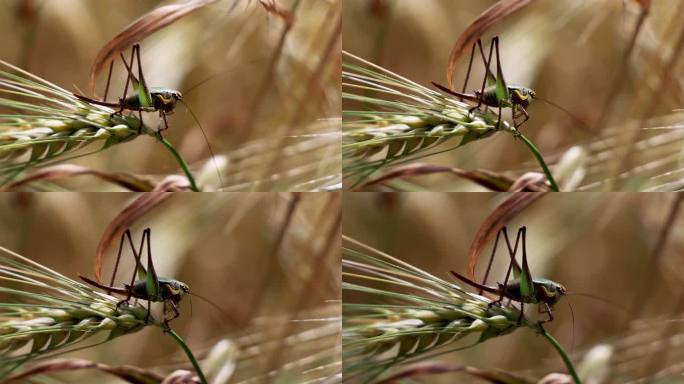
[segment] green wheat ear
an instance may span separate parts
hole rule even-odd
[[[25,362],[38,358],[51,356],[64,351],[70,346],[96,335],[102,335],[106,342],[123,335],[138,331],[145,326],[146,311],[143,307],[125,305],[117,306],[119,300],[115,297],[95,291],[89,287],[0,246],[0,381]]]
[[[8,63],[0,60],[0,118],[0,187],[19,173],[52,160],[64,160],[66,155],[89,144],[97,142],[101,143],[99,150],[134,139],[141,133],[154,134],[153,130],[141,123],[137,118],[115,114],[111,108],[92,104],[80,100],[72,93],[41,78]]]
[[[371,382],[386,371],[396,365],[428,357],[436,352],[469,348],[492,338],[507,334],[522,326],[535,326],[523,318],[522,323],[518,323],[520,312],[514,307],[490,306],[491,301],[484,297],[470,293],[453,283],[441,279],[393,257],[376,251],[374,255],[343,247],[343,295],[353,295],[364,299],[344,300],[343,307],[343,375],[354,382]],[[470,341],[461,341],[468,336]]]
[[[343,64],[343,99],[363,105],[363,110],[343,109],[343,172],[345,179],[356,185],[384,166],[414,157],[450,139],[458,139],[455,143],[459,146],[490,136],[497,131],[497,116],[490,112],[468,111],[471,106],[441,93],[430,89],[349,53],[343,52],[347,60]],[[503,121],[499,130],[517,134],[517,130]]]

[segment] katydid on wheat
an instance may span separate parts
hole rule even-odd
[[[587,125],[568,110],[549,100],[539,97],[533,89],[525,86],[509,84],[505,81],[501,61],[499,49],[499,37],[495,36],[491,40],[489,52],[486,56],[480,38],[472,46],[468,68],[462,89],[459,93],[433,81],[433,85],[442,91],[464,100],[475,101],[477,105],[469,109],[470,113],[484,105],[489,107],[498,108],[497,129],[500,129],[502,109],[511,107],[514,126],[518,130],[529,118],[528,108],[533,98],[539,100],[560,110],[576,123],[581,130],[592,132]],[[466,93],[467,86],[472,68],[476,47],[481,57],[485,68],[485,75],[480,90],[474,90],[472,94]],[[492,55],[496,53],[496,75],[491,71]],[[524,120],[517,122],[522,115]]]
[[[178,305],[184,295],[190,293],[188,285],[175,279],[158,277],[154,268],[151,251],[151,229],[147,227],[143,232],[140,245],[136,252],[130,229],[128,229],[122,234],[114,270],[109,285],[102,284],[79,274],[80,278],[87,283],[110,293],[115,293],[127,297],[121,301],[117,305],[129,304],[131,298],[146,300],[148,302],[146,322],[149,322],[151,302],[162,302],[164,306],[164,324],[168,329],[168,323],[179,316]],[[121,259],[122,252],[127,239],[132,250],[136,267],[129,284],[119,287],[113,286]],[[147,248],[147,270],[142,264],[141,259],[142,251]],[[169,309],[173,311],[173,317],[169,318],[166,317]]]
[[[168,129],[167,115],[174,114],[177,102],[182,102],[195,120],[202,133],[208,149],[216,168],[218,178],[222,188],[223,181],[212,149],[207,136],[196,115],[183,100],[182,94],[179,90],[157,87],[149,87],[145,81],[140,54],[140,46],[137,42],[131,47],[130,64],[126,60],[122,52],[120,58],[127,71],[127,78],[124,88],[123,96],[115,103],[106,101],[110,85],[114,61],[110,63],[104,95],[102,100],[96,100],[82,95],[74,94],[78,99],[86,102],[118,109],[115,113],[120,115],[124,110],[137,111],[140,124],[138,128],[138,133],[142,133],[143,121],[142,112],[158,112],[164,126],[156,131],[161,139],[161,132]],[[132,87],[133,94],[128,96],[129,82]],[[134,75],[134,64],[137,64],[138,77]]]
[[[470,57],[469,65],[463,87],[461,92],[457,92],[435,82],[432,82],[433,85],[445,92],[460,98],[477,102],[477,105],[471,108],[470,112],[478,109],[483,105],[498,108],[498,114],[497,129],[500,129],[502,109],[511,107],[514,126],[517,129],[530,118],[526,109],[532,99],[536,97],[535,91],[527,87],[516,85],[510,85],[506,83],[503,73],[499,50],[499,37],[497,36],[492,38],[488,56],[485,55],[480,38],[473,44]],[[485,76],[480,90],[475,90],[473,94],[466,94],[466,90],[472,67],[476,46],[484,62],[485,72]],[[496,53],[496,77],[492,72],[490,68],[493,53]],[[524,116],[524,120],[518,123],[517,120],[520,116]]]
[[[168,129],[168,124],[166,116],[174,113],[175,106],[178,101],[182,101],[182,95],[180,91],[170,89],[154,87],[148,87],[145,81],[142,69],[142,64],[140,56],[140,46],[136,42],[131,49],[130,66],[121,52],[120,57],[127,71],[127,78],[123,94],[117,103],[108,102],[106,101],[111,79],[113,64],[111,61],[103,100],[96,100],[80,95],[74,95],[78,98],[84,101],[95,104],[114,108],[118,108],[117,113],[121,113],[125,110],[137,111],[141,122],[139,130],[142,131],[142,112],[158,112],[164,123],[163,130]],[[137,61],[138,77],[133,74],[133,66]],[[129,96],[128,94],[129,82],[133,89],[133,94]]]
[[[544,322],[553,321],[552,308],[567,292],[564,286],[556,282],[542,278],[533,278],[528,265],[526,247],[526,226],[518,229],[515,245],[511,247],[506,227],[502,228],[497,234],[491,258],[482,284],[476,282],[452,270],[452,275],[464,282],[480,290],[480,294],[485,291],[499,296],[498,300],[494,301],[492,305],[500,304],[506,298],[520,303],[521,310],[518,322],[521,323],[524,312],[524,304],[537,304],[543,307],[548,317]],[[502,232],[509,251],[510,261],[504,282],[495,287],[485,285],[492,263],[500,236]],[[522,268],[516,260],[517,249],[521,242],[522,246]],[[513,271],[513,280],[509,281],[511,271]]]

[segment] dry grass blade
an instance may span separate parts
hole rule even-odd
[[[91,288],[0,246],[0,339],[0,380],[7,377],[13,371],[26,362],[33,359],[50,356],[62,352],[68,347],[96,335],[107,336],[103,342],[109,341],[119,336],[137,331],[146,325],[145,320],[147,312],[144,308],[137,306],[118,306],[118,298],[95,291]]]
[[[118,57],[117,55],[134,43],[140,41],[149,35],[162,28],[174,22],[195,10],[215,2],[217,0],[190,0],[184,3],[168,5],[157,8],[142,16],[130,24],[122,31],[105,44],[98,53],[91,68],[89,79],[89,85],[91,92],[94,90],[96,77],[105,65]]]
[[[454,78],[458,65],[459,59],[463,54],[476,40],[482,36],[485,31],[495,24],[526,6],[530,4],[533,0],[501,0],[489,8],[474,20],[459,37],[452,47],[448,62],[447,73],[447,79],[450,88],[454,89]]]
[[[490,214],[480,227],[472,242],[469,250],[468,263],[468,273],[471,279],[475,280],[475,268],[480,255],[485,246],[499,230],[505,226],[509,221],[536,201],[546,194],[543,192],[534,193],[520,192],[511,195]]]
[[[86,369],[95,369],[112,375],[133,384],[144,384],[161,383],[164,378],[153,372],[133,366],[123,365],[125,366],[113,366],[82,359],[54,359],[47,362],[36,365],[20,374],[8,378],[4,383],[19,383],[33,376],[68,371],[74,371]]]

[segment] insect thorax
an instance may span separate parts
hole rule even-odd
[[[172,112],[175,108],[176,102],[182,99],[182,95],[179,91],[165,88],[150,88],[150,92],[152,104],[152,107],[142,107],[140,100],[139,95],[135,94],[127,97],[123,102],[126,108],[147,110],[152,111],[161,110],[167,113]]]
[[[185,294],[189,292],[189,288],[186,284],[174,279],[164,278],[158,278],[159,286],[159,291],[157,295],[149,295],[146,286],[146,281],[142,279],[135,281],[133,285],[129,287],[131,291],[131,296],[140,299],[158,302],[162,301],[171,300],[175,302],[179,302]]]
[[[502,100],[500,106],[496,93],[496,85],[485,87],[482,99],[484,104],[494,107],[510,107],[513,105],[520,105],[524,107],[527,107],[532,99],[536,96],[536,93],[531,89],[527,87],[514,85],[508,86],[508,91],[509,95],[508,100]],[[474,91],[477,97],[480,93],[479,90]]]
[[[520,290],[521,286],[520,282],[518,279],[510,281],[505,287],[499,285],[499,289],[504,291],[504,296],[515,301],[534,304],[541,302],[553,305],[565,294],[566,289],[562,285],[550,280],[541,278],[533,279],[534,294],[530,297],[523,297]]]

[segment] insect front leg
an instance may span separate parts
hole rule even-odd
[[[518,106],[517,109],[518,110],[524,115],[525,119],[521,122],[516,124],[515,128],[517,129],[521,127],[529,118],[529,115],[525,108],[522,106]],[[515,119],[514,117],[514,121],[515,123]]]
[[[161,109],[159,113],[161,118],[163,122],[163,129],[161,126],[158,130],[157,133],[161,139],[162,137],[162,136],[161,132],[167,130],[168,128],[168,124],[166,116],[166,113],[162,110]]]
[[[177,306],[174,302],[170,300],[166,300],[165,302],[164,300],[164,326],[168,328],[169,326],[170,321],[174,320],[180,316],[180,313]],[[166,313],[167,315],[169,307],[173,312],[173,316],[170,318],[166,318]]]
[[[548,315],[548,319],[544,321],[541,321],[541,323],[551,322],[554,319],[552,314],[552,310],[548,303],[544,302],[543,307],[539,305],[539,313],[542,314],[546,314]]]

